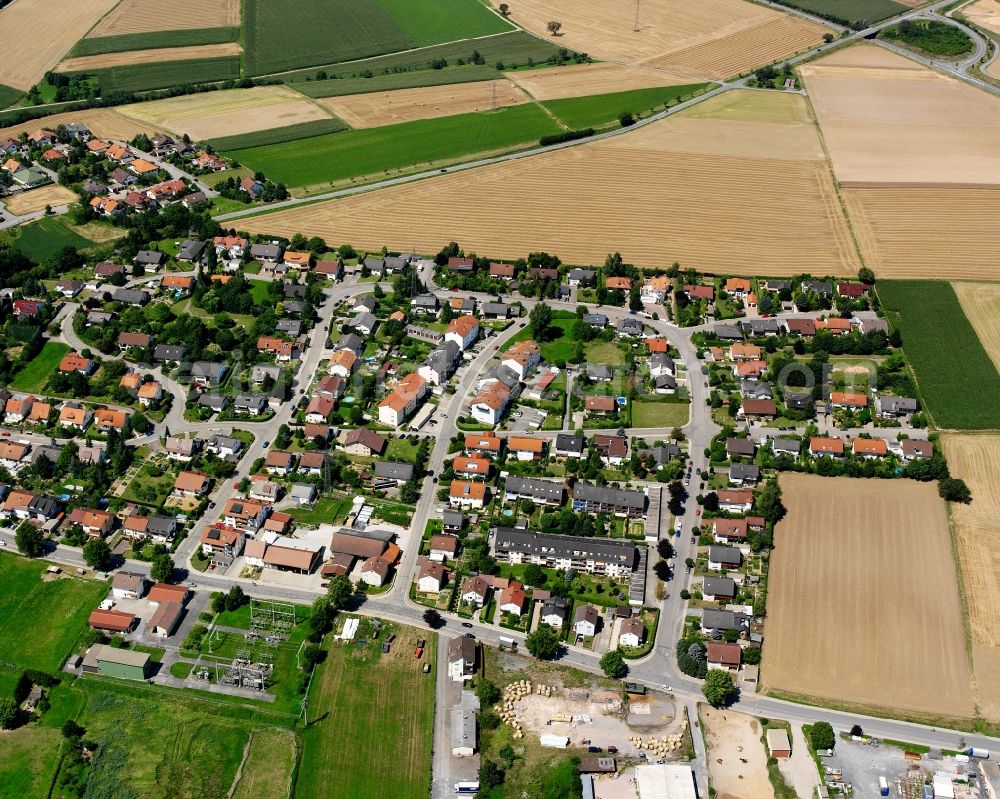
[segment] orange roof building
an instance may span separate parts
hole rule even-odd
[[[868,398],[866,394],[862,393],[840,392],[831,392],[830,402],[834,407],[851,408],[864,408],[868,407]]]
[[[625,277],[610,277],[606,279],[605,284],[606,289],[613,290],[630,291],[632,286],[632,279]]]
[[[535,460],[539,459],[544,451],[545,442],[543,439],[526,436],[510,436],[507,443],[508,449],[511,453],[516,453],[519,460]]]
[[[865,457],[885,457],[888,453],[887,441],[880,439],[869,439],[857,438],[852,443],[852,448],[855,455]]]
[[[839,439],[827,437],[812,437],[810,440],[810,453],[814,455],[823,455],[842,456],[844,453],[844,442]]]

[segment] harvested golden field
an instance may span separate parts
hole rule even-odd
[[[61,185],[48,185],[12,196],[3,200],[5,206],[10,213],[16,215],[22,215],[44,209],[47,205],[56,206],[75,202],[79,199],[75,192]]]
[[[767,639],[760,675],[766,688],[799,695],[931,716],[967,718],[975,714],[965,646],[964,629],[945,506],[933,483],[834,478],[785,472],[780,479],[787,514],[777,527],[769,580]]]
[[[493,96],[493,87],[496,87],[496,108],[505,107],[529,102],[530,98],[519,88],[507,80],[496,80],[358,94],[326,98],[318,101],[353,128],[366,128],[431,118],[489,110]]]
[[[936,72],[892,51],[867,43],[845,48],[800,68],[829,152],[835,173],[842,186],[901,185],[979,186],[1000,184],[1000,100],[961,81]]]
[[[52,69],[97,20],[115,5],[116,0],[79,0],[62,4],[56,10],[46,0],[18,0],[0,10],[0,50],[3,54],[0,83],[25,91],[38,82],[46,71]]]
[[[225,27],[237,27],[240,23],[240,0],[171,0],[170,4],[155,0],[122,0],[119,4],[108,14],[87,34],[88,38],[157,31]]]
[[[1000,34],[1000,0],[977,0],[961,8],[961,14],[968,18],[971,22],[986,30]]]
[[[965,314],[974,328],[985,350],[1000,370],[1000,283],[977,283],[959,282],[952,285]]]
[[[530,70],[521,70],[505,73],[506,77],[526,91],[536,100],[543,101],[626,91],[647,88],[683,84],[691,80],[688,76],[654,68],[602,62]]]
[[[241,47],[235,41],[217,44],[185,46],[179,47],[130,51],[69,58],[61,62],[58,67],[59,71],[67,72],[92,70],[165,61],[191,60],[239,55]]]
[[[996,457],[1000,447],[1000,434],[976,435],[944,434],[942,438],[944,451],[952,474],[965,480],[972,492],[973,500],[969,505],[952,505],[952,520],[960,567],[967,615],[971,631],[976,695],[981,715],[992,720],[1000,720],[1000,696],[995,688],[1000,684],[1000,460]]]
[[[772,9],[736,0],[710,0],[696,5],[679,0],[647,0],[640,5],[639,31],[635,31],[634,6],[610,0],[579,3],[572,0],[522,0],[511,6],[511,19],[540,36],[547,36],[546,24],[553,19],[562,22],[558,43],[598,58],[633,64],[648,63],[674,70],[687,77],[719,79],[769,62],[821,41],[826,28]]]
[[[192,139],[199,140],[235,135],[329,118],[329,113],[316,102],[293,90],[282,86],[264,86],[247,89],[235,89],[180,96],[166,99],[120,106],[119,112],[138,121],[178,134],[187,133]]]
[[[998,275],[996,254],[1000,249],[1000,189],[890,188],[853,188],[841,190],[866,263],[882,278],[916,278],[956,280],[996,280]]]
[[[47,116],[41,120],[34,120],[0,129],[0,137],[11,137],[16,138],[23,132],[29,133],[44,126],[53,129],[59,125],[74,122],[81,122],[87,125],[95,137],[108,139],[129,140],[141,132],[151,136],[160,130],[154,125],[129,118],[120,113],[118,109],[87,109]]]
[[[517,257],[540,248],[573,263],[595,263],[617,249],[627,261],[645,266],[668,266],[675,261],[708,271],[794,275],[823,262],[832,274],[853,274],[859,263],[813,126],[758,122],[734,114],[732,119],[671,118],[612,139],[400,186],[241,220],[241,229],[292,236],[296,231],[362,247],[405,246],[431,253],[452,238],[468,250],[495,257]],[[753,118],[757,92],[745,92],[744,115]],[[809,158],[777,157],[787,149]],[[777,94],[789,103],[802,103],[799,96]],[[754,214],[751,208],[768,208],[767,215]]]

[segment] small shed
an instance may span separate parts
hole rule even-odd
[[[784,729],[770,727],[766,733],[766,739],[770,755],[775,758],[786,758],[790,757],[791,751],[791,747],[787,733]]]

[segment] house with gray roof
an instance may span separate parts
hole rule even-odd
[[[730,569],[738,569],[742,562],[742,554],[739,548],[730,546],[714,545],[709,547],[708,556],[708,568],[713,570]]]
[[[613,376],[613,370],[610,366],[598,364],[587,364],[587,378],[592,381],[597,382],[608,382],[612,380]]]
[[[177,345],[159,344],[154,347],[153,356],[154,360],[158,362],[166,362],[171,361],[178,362],[182,360],[186,352],[186,347],[182,345]]]
[[[151,299],[151,295],[144,291],[134,289],[118,288],[112,293],[112,300],[121,303],[134,306],[142,306],[148,303]]]
[[[743,341],[743,335],[739,327],[733,324],[718,324],[712,329],[717,337],[724,340],[739,341]]]
[[[227,396],[209,392],[199,396],[197,404],[201,407],[210,408],[213,412],[220,413],[224,411],[228,405],[229,399]]]
[[[278,262],[282,255],[282,249],[279,245],[259,243],[250,245],[250,255],[251,259],[267,263],[273,264]]]
[[[593,513],[612,513],[632,517],[642,516],[645,512],[647,498],[644,492],[590,484],[579,480],[573,488],[572,505],[574,511],[585,511]]]
[[[701,627],[705,632],[734,630],[739,631],[749,629],[750,618],[746,615],[724,610],[713,610],[705,609],[702,614]]]
[[[564,489],[563,483],[557,481],[511,475],[505,479],[505,487],[504,502],[515,501],[523,498],[540,505],[560,507],[563,503]]]
[[[801,290],[807,293],[811,292],[821,296],[831,296],[833,292],[833,287],[831,283],[826,281],[807,280],[803,280],[801,284]]]
[[[628,337],[638,337],[642,335],[643,327],[641,323],[636,319],[627,317],[620,320],[616,328],[618,335]]]
[[[282,319],[277,322],[276,327],[276,331],[292,337],[296,337],[300,335],[302,331],[302,322],[298,320],[286,319]]]
[[[253,416],[257,416],[266,412],[268,405],[268,401],[266,395],[260,394],[237,394],[234,400],[234,412]]]
[[[438,298],[434,294],[426,293],[416,297],[412,300],[411,304],[415,311],[426,314],[436,314],[438,310],[439,304]]]
[[[703,596],[706,601],[728,601],[733,599],[736,594],[736,584],[733,579],[724,577],[705,577],[703,587]]]
[[[779,334],[780,330],[778,320],[773,318],[741,320],[739,324],[744,334],[753,337],[775,336]]]
[[[251,373],[251,381],[257,384],[263,383],[267,377],[277,382],[281,374],[281,368],[273,364],[257,364],[253,366]]]
[[[884,417],[892,417],[896,418],[905,416],[916,412],[918,408],[918,404],[915,399],[907,397],[879,396],[876,401],[879,416]]]
[[[569,271],[567,278],[569,285],[574,286],[585,286],[592,285],[595,280],[596,275],[596,271],[592,269],[587,269],[577,268]]]
[[[750,399],[773,399],[773,390],[770,382],[751,379],[741,380],[740,391],[742,397]]]
[[[335,346],[334,350],[347,349],[359,355],[365,350],[365,342],[361,337],[354,333],[349,333],[342,336]]]
[[[220,384],[227,369],[226,364],[203,360],[194,362],[191,367],[190,375],[194,383],[204,386],[216,386]]]
[[[609,320],[606,315],[598,313],[589,313],[583,315],[582,319],[588,326],[600,329],[605,328],[608,324]]]
[[[207,245],[205,241],[186,240],[181,242],[176,259],[180,261],[192,263],[199,262],[203,259]]]
[[[756,445],[751,439],[740,437],[729,437],[725,443],[725,447],[727,455],[741,457],[753,458],[756,451]]]
[[[506,303],[498,302],[484,302],[480,307],[480,312],[482,317],[488,319],[495,319],[500,318],[505,319],[510,316],[511,306]]]
[[[796,439],[782,438],[774,438],[771,443],[772,452],[777,456],[784,455],[788,455],[795,458],[800,454],[802,442]]]
[[[365,312],[374,313],[377,307],[377,300],[371,295],[366,295],[356,299],[352,307],[352,312],[356,314]]]
[[[394,481],[398,484],[402,484],[413,478],[414,472],[414,466],[408,463],[380,460],[375,465],[374,473],[377,480],[390,480]]]
[[[557,457],[582,457],[586,449],[586,441],[584,435],[579,435],[564,433],[560,433],[556,436],[554,453]]]
[[[358,315],[351,320],[350,325],[359,332],[367,336],[372,334],[376,327],[377,323],[377,318],[371,313],[365,312]]]
[[[457,343],[453,341],[445,341],[428,355],[427,360],[418,368],[418,374],[433,385],[440,385],[448,381],[455,370],[461,350]]]
[[[681,452],[678,446],[674,444],[663,444],[658,446],[647,448],[637,449],[636,454],[641,458],[650,457],[656,468],[660,468],[672,459],[680,457]]]
[[[133,259],[134,263],[142,266],[147,273],[151,273],[155,272],[166,262],[167,258],[166,254],[155,250],[140,250]]]
[[[749,487],[757,485],[760,479],[760,470],[758,466],[750,464],[733,463],[729,469],[729,484],[733,486],[738,486]]]

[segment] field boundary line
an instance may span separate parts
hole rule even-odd
[[[975,689],[976,675],[974,664],[972,634],[969,618],[969,610],[966,596],[964,575],[962,571],[956,531],[956,524],[953,513],[951,502],[946,502],[946,515],[948,520],[949,534],[953,560],[957,578],[957,583],[962,619],[966,652],[971,681]],[[977,693],[973,689],[973,697]]]
[[[243,769],[248,759],[254,736],[254,731],[250,730],[248,736],[240,763],[234,776],[234,779],[226,795],[226,799],[231,799],[235,793],[242,778],[243,774]]]

